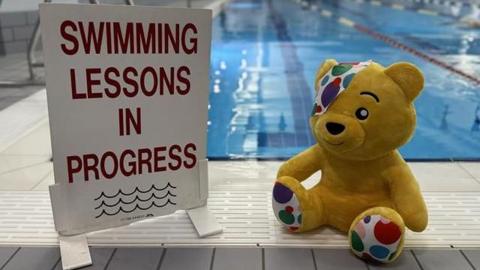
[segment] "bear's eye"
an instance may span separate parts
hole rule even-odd
[[[357,110],[355,114],[356,116],[359,120],[366,120],[364,119],[368,118],[369,114],[368,110],[362,107],[358,109]]]

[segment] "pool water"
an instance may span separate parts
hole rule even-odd
[[[253,158],[288,158],[315,143],[308,122],[313,103],[313,78],[318,67],[325,58],[333,58],[340,62],[346,62],[372,59],[386,66],[397,61],[409,61],[421,68],[426,78],[425,89],[416,101],[417,117],[417,129],[411,141],[400,150],[406,159],[452,159],[459,160],[480,159],[480,85],[458,73],[480,76],[480,30],[470,29],[460,24],[453,17],[427,15],[409,9],[401,10],[354,1],[307,1],[300,2],[289,0],[233,0],[227,4],[222,12],[214,19],[211,68],[211,86],[208,131],[208,156],[212,159]],[[442,62],[443,66],[391,45],[383,40],[377,39],[354,28],[337,22],[339,17],[346,18]],[[448,66],[454,67],[457,72],[451,71]]]

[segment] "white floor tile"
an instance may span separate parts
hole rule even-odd
[[[276,174],[281,162],[272,161],[209,161],[209,182],[211,186],[220,186],[225,185],[234,188],[238,187],[253,188],[262,187],[266,185],[268,186],[272,186],[276,178]]]
[[[409,165],[413,172],[417,178],[422,179],[435,178],[433,179],[442,178],[472,178],[464,169],[454,162],[410,162]]]
[[[53,170],[53,166],[51,162],[46,162],[39,164],[24,168],[25,169],[11,171],[0,175],[0,190],[30,190],[36,186]]]
[[[10,146],[1,153],[4,155],[40,155],[51,156],[52,154],[51,146],[49,125],[48,121],[44,121],[38,128],[32,131],[16,142]]]
[[[463,192],[476,191],[480,191],[480,185],[475,179],[471,178],[416,178],[419,183],[422,191],[453,191],[458,192],[465,191]]]
[[[11,172],[17,171],[33,166],[44,163],[49,161],[50,157],[48,156],[32,156],[12,155],[0,155],[0,175]]]
[[[8,147],[27,132],[28,132],[43,120],[47,118],[47,112],[46,93],[44,89],[8,107],[0,112],[0,124],[2,127],[2,132],[0,132],[0,151],[1,151]]]
[[[466,170],[474,177],[478,180],[480,181],[480,162],[459,162],[458,164]]]
[[[409,165],[417,179],[423,191],[480,191],[480,184],[456,162],[411,162]]]
[[[39,191],[41,191],[48,190],[50,185],[52,185],[55,183],[53,169],[44,179],[32,188],[32,190]]]

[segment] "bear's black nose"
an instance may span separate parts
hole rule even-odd
[[[333,135],[337,135],[343,132],[345,128],[345,126],[339,123],[331,122],[327,122],[326,125],[326,127],[329,133]]]

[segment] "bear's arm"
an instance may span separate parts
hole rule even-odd
[[[418,184],[415,178],[407,164],[404,163],[399,165],[394,165],[385,171],[384,176],[388,179],[389,183],[391,198],[392,199],[396,209],[404,220],[406,226],[413,231],[418,232],[422,231],[426,228],[428,221],[427,209]]]
[[[301,182],[322,168],[323,154],[322,149],[318,145],[314,145],[302,152],[289,159],[289,160],[282,164],[277,174],[277,179],[283,176],[289,176],[294,178]]]

